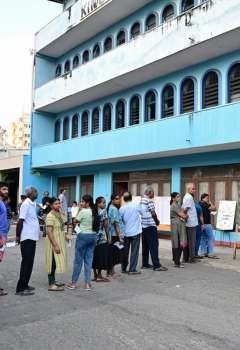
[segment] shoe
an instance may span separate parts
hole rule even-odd
[[[196,259],[194,258],[193,258],[189,260],[189,263],[197,263]]]
[[[126,270],[122,270],[121,273],[123,274],[127,274],[129,272]]]
[[[36,288],[32,286],[28,286],[27,289],[29,291],[34,291],[35,289]]]
[[[14,295],[24,296],[28,296],[36,294],[32,291],[29,291],[27,288],[26,290],[14,293],[16,294]]]
[[[129,271],[129,273],[127,274],[132,275],[140,275],[141,273],[141,271]]]
[[[219,257],[215,255],[211,256],[208,255],[208,258],[211,259],[221,259]]]
[[[168,269],[166,267],[162,266],[155,268],[152,269],[155,271],[167,271]]]
[[[8,295],[8,292],[1,288],[0,289],[0,296],[4,296]]]
[[[174,267],[177,268],[183,268],[186,267],[182,264],[176,265],[178,264],[174,264]]]
[[[205,257],[201,256],[197,255],[196,257],[195,255],[195,259],[203,259]]]
[[[149,264],[146,266],[142,266],[141,269],[152,269],[153,267],[153,265]]]

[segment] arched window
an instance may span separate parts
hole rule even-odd
[[[236,64],[230,69],[228,77],[229,91],[228,102],[232,102],[239,101],[240,99],[240,63]]]
[[[62,73],[62,67],[59,63],[56,68],[55,75],[56,77],[60,77]]]
[[[87,111],[86,111],[82,113],[81,124],[81,136],[85,136],[88,135],[89,127],[89,116]]]
[[[75,114],[72,119],[72,138],[77,138],[78,136],[79,120],[78,114]]]
[[[146,94],[145,99],[145,121],[149,121],[157,119],[156,118],[156,95],[154,91],[150,91]]]
[[[147,19],[146,22],[146,26],[145,30],[148,31],[154,29],[157,25],[157,19],[155,14],[150,14]]]
[[[174,89],[171,85],[167,85],[164,89],[162,93],[162,117],[164,118],[166,117],[170,117],[174,115]]]
[[[61,124],[59,120],[55,122],[55,131],[54,140],[55,142],[59,142],[60,140],[60,136]]]
[[[125,43],[126,41],[126,35],[124,30],[122,30],[118,33],[117,38],[117,46],[119,46]]]
[[[130,102],[130,125],[134,125],[139,124],[140,120],[140,100],[139,96],[133,96]]]
[[[188,11],[189,10],[194,7],[194,0],[182,0],[182,4],[181,8],[182,12]]]
[[[108,51],[112,50],[112,39],[113,38],[110,37],[106,38],[106,39],[104,43],[104,52],[108,52]]]
[[[109,104],[105,105],[105,106],[103,110],[103,132],[111,130],[112,122],[112,108],[110,104]]]
[[[78,67],[79,63],[79,57],[80,56],[76,55],[73,60],[73,69],[77,67]]]
[[[141,23],[137,22],[134,24],[133,25],[131,29],[131,39],[133,39],[139,36],[141,32],[141,29],[140,24]]]
[[[195,99],[194,87],[194,83],[193,79],[189,78],[188,78],[184,80],[181,87],[181,113],[193,112],[194,111]]]
[[[69,139],[69,118],[67,117],[65,117],[63,123],[63,140],[65,140]]]
[[[219,104],[219,88],[218,75],[216,72],[212,71],[206,74],[203,80],[203,108],[206,108],[215,106]]]
[[[82,61],[82,63],[85,64],[88,62],[89,62],[89,55],[90,57],[89,52],[90,51],[86,50],[83,52]]]
[[[121,128],[125,127],[125,104],[123,100],[121,100],[117,102],[116,107],[116,128]]]
[[[100,48],[99,44],[96,44],[93,49],[93,58],[96,58],[100,56]]]
[[[70,71],[70,60],[68,60],[65,62],[64,69],[64,73],[69,73]]]
[[[97,107],[93,110],[92,115],[92,134],[98,133],[100,130],[100,126],[99,128],[100,122],[100,112],[98,107]]]
[[[171,20],[174,16],[174,9],[173,5],[169,4],[171,5],[167,5],[164,9],[162,15],[162,22],[165,22]]]

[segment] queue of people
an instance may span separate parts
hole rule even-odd
[[[50,198],[48,192],[44,194],[42,205],[49,208],[45,220],[46,232],[46,241],[45,245],[46,259],[46,270],[48,277],[48,290],[55,292],[63,291],[65,287],[71,290],[76,289],[84,264],[84,273],[85,291],[92,290],[92,282],[110,282],[112,278],[116,278],[120,275],[114,267],[121,264],[121,274],[139,275],[138,265],[141,236],[142,238],[142,269],[151,269],[155,271],[168,271],[160,262],[159,253],[158,226],[160,222],[156,213],[154,201],[154,190],[149,185],[145,190],[140,203],[134,202],[130,192],[125,192],[122,197],[116,194],[112,195],[107,207],[105,197],[98,197],[94,203],[90,195],[83,196],[80,204],[73,203],[72,212],[73,228],[77,236],[75,246],[75,252],[71,282],[66,284],[56,281],[56,275],[67,271],[67,254],[66,243],[72,239],[65,227],[67,220],[67,215],[65,191],[61,191],[59,198]],[[194,201],[195,188],[194,184],[189,184],[182,202],[180,193],[175,192],[171,193],[170,213],[172,233],[171,237],[174,267],[183,268],[185,263],[195,263],[202,257],[217,258],[214,253],[214,236],[211,224],[211,212],[216,210],[215,206],[210,202],[208,194],[202,194],[200,202]],[[26,190],[26,197],[19,208],[19,218],[16,230],[16,242],[20,244],[22,258],[16,291],[16,295],[26,296],[34,294],[34,288],[29,284],[35,259],[36,243],[39,238],[39,222],[36,209],[37,189],[30,187]],[[7,216],[7,208],[3,201],[8,197],[8,189],[6,184],[0,182],[0,263],[3,259],[9,226]],[[0,288],[0,295],[7,295],[4,290]],[[196,235],[199,227],[201,235]],[[151,255],[151,264],[149,259]]]

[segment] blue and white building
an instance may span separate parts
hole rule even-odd
[[[77,0],[50,0],[63,4],[63,10],[61,14],[37,33],[35,40],[34,84],[32,124],[31,161],[32,173],[37,172],[38,187],[55,195],[60,187],[66,187],[69,191],[69,200],[78,199],[85,193],[92,193],[95,197],[102,195],[109,198],[112,192],[121,192],[128,189],[135,195],[140,195],[146,184],[151,184],[158,195],[169,195],[171,190],[184,192],[187,183],[195,182],[198,194],[208,191],[216,204],[222,199],[239,199],[240,186],[240,0]]]

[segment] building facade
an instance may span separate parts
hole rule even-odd
[[[238,201],[240,190],[240,61],[239,24],[240,0],[121,0],[65,1],[63,11],[60,15],[36,34],[32,128],[31,167],[48,179],[46,189],[55,195],[61,186],[68,189],[70,199],[78,199],[87,192],[96,196],[103,195],[108,199],[112,192],[121,192],[128,189],[135,195],[141,195],[146,184],[151,184],[158,195],[169,195],[172,190],[184,192],[188,182],[196,182],[197,196],[208,191],[217,205],[221,199],[234,199]]]
[[[10,124],[7,130],[7,140],[8,146],[12,148],[24,150],[28,150],[30,146],[30,115],[27,113],[23,113],[21,117],[20,117],[15,121],[11,123]]]

